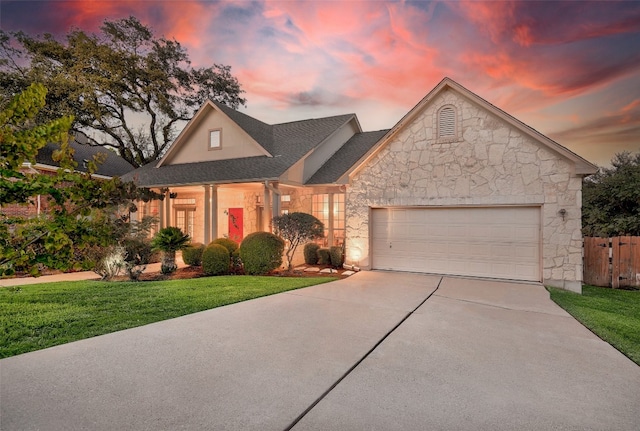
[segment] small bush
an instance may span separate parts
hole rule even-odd
[[[247,236],[242,242],[240,248],[240,254],[244,267],[245,273],[251,275],[262,275],[274,270],[282,264],[282,255],[284,251],[285,241],[270,232],[256,232]]]
[[[244,273],[242,260],[240,254],[240,250],[238,249],[232,253],[231,258],[231,272],[234,274],[239,275],[243,275]]]
[[[204,244],[198,243],[193,243],[182,251],[182,258],[185,264],[192,266],[202,266],[202,256],[205,249]]]
[[[99,262],[94,269],[94,272],[101,276],[102,280],[110,280],[119,275],[120,271],[125,267],[125,257],[126,251],[124,247],[119,246],[115,246],[109,248],[103,259]]]
[[[130,280],[137,281],[146,268],[146,266],[150,263],[153,256],[153,253],[151,245],[149,241],[145,239],[133,238],[129,238],[123,241],[122,245],[125,251],[124,261],[125,265],[124,266]]]
[[[202,263],[203,273],[207,275],[221,275],[229,273],[230,261],[230,256],[228,251],[224,246],[217,244],[211,244],[206,247],[202,255]]]
[[[318,264],[321,265],[330,265],[331,263],[330,250],[325,248],[319,248],[317,252],[318,260]]]
[[[218,244],[224,246],[228,251],[231,256],[239,247],[238,244],[234,241],[228,238],[218,238],[211,242],[209,245],[214,244]]]
[[[304,247],[304,256],[305,264],[310,265],[316,265],[318,262],[318,251],[320,247],[317,243],[307,243]]]
[[[330,256],[330,261],[332,266],[336,268],[342,266],[343,262],[343,250],[341,246],[333,246],[329,248]]]

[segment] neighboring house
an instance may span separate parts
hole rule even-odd
[[[122,175],[133,170],[134,167],[114,152],[99,146],[88,145],[86,136],[79,134],[69,143],[70,148],[74,151],[73,158],[77,164],[76,171],[87,172],[87,162],[93,160],[94,156],[99,155],[101,162],[97,167],[97,171],[93,176],[97,178],[107,179]],[[36,154],[36,164],[24,163],[21,169],[23,173],[42,175],[54,175],[59,168],[59,163],[53,160],[53,152],[59,148],[59,144],[48,143]],[[45,197],[36,196],[31,203],[24,205],[12,204],[0,208],[0,213],[9,216],[35,217],[47,210],[47,201]]]
[[[355,114],[270,125],[214,102],[205,103],[161,160],[124,175],[122,179],[165,191],[168,199],[143,206],[141,213],[160,216],[161,226],[179,226],[197,241],[206,243],[224,235],[239,241],[249,233],[269,229],[270,218],[285,211],[310,212],[326,224],[325,246],[345,243],[346,261],[366,269],[381,269],[533,281],[580,291],[582,272],[581,195],[582,177],[597,171],[595,166],[446,77],[390,130],[363,133]]]

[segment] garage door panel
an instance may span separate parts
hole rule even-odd
[[[502,207],[484,208],[470,207],[466,208],[412,208],[374,209],[372,215],[372,260],[374,268],[395,270],[452,274],[539,281],[540,277],[540,207]]]
[[[522,227],[515,227],[515,238],[522,242],[528,242],[537,241],[539,237],[539,226],[526,226]]]

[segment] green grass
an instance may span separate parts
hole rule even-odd
[[[11,356],[155,322],[250,299],[335,280],[328,277],[314,278],[225,276],[180,280],[149,282],[111,282],[89,281],[64,282],[0,288],[0,358]]]
[[[588,286],[584,286],[582,295],[549,287],[552,300],[564,309],[597,335],[624,354],[640,366],[640,291],[632,291]]]

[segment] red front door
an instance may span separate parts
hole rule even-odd
[[[242,242],[243,236],[243,208],[230,208],[228,211],[228,226],[229,238],[234,241],[238,243]]]

